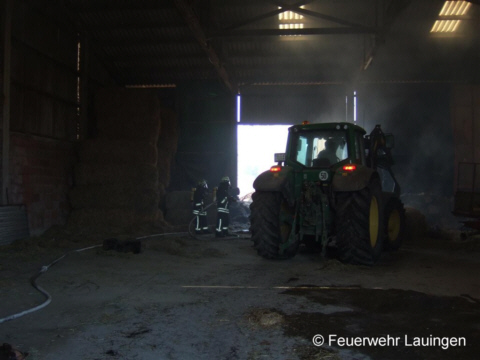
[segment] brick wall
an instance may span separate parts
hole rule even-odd
[[[73,143],[13,133],[10,139],[10,184],[8,188],[8,196],[9,204],[26,204],[30,233],[32,235],[39,235],[52,226],[65,224],[70,210],[67,197],[67,193],[72,186],[72,170],[76,159],[75,144]]]

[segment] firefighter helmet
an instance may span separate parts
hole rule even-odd
[[[208,189],[208,186],[206,180],[202,179],[203,180],[198,181],[197,187],[204,188],[204,189]]]
[[[220,183],[224,183],[228,184],[229,187],[231,185],[230,180],[231,179],[227,176],[223,176],[225,177],[222,177]]]

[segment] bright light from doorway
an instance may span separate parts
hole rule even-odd
[[[274,164],[274,153],[284,153],[286,149],[289,125],[238,125],[237,129],[238,177],[238,186],[240,190],[240,198],[245,196],[254,191],[253,186],[253,182],[258,175],[267,170]]]
[[[241,96],[239,93],[237,96],[237,122],[239,123],[241,120]]]
[[[353,93],[353,121],[356,122],[357,120],[357,93],[355,90]]]

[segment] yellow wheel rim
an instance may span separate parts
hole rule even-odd
[[[379,230],[379,214],[378,201],[377,199],[374,195],[371,199],[369,215],[369,225],[370,243],[373,249],[376,245],[378,240]]]
[[[401,224],[400,215],[399,211],[395,209],[391,213],[388,220],[388,227],[387,231],[388,235],[388,239],[390,242],[394,242],[398,238],[400,231]]]

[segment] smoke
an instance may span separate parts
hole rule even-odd
[[[450,89],[447,85],[409,84],[391,85],[365,90],[359,94],[366,100],[360,102],[363,106],[363,121],[367,132],[371,130],[375,124],[381,124],[384,133],[392,133],[395,137],[395,146],[392,152],[395,163],[392,169],[401,187],[401,197],[406,206],[415,208],[424,214],[430,227],[435,228],[456,228],[460,222],[452,215],[453,205],[454,179],[454,142],[450,114]]]
[[[384,132],[395,134],[395,147],[392,152],[396,163],[393,169],[401,185],[403,193],[432,193],[443,196],[449,196],[453,195],[454,147],[452,130],[450,118],[449,91],[448,86],[430,85],[391,85],[389,90],[382,89],[370,90],[365,101],[364,116],[365,127],[369,130],[376,124],[381,124]]]

